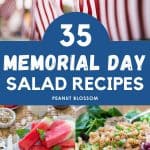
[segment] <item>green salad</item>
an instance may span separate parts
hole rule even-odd
[[[138,110],[132,110],[128,112],[124,115],[120,112],[120,110],[115,107],[110,108],[106,110],[98,106],[88,106],[86,112],[80,115],[76,121],[76,139],[80,146],[79,145],[79,150],[106,150],[110,149],[113,150],[118,150],[118,148],[122,148],[128,146],[133,139],[135,143],[136,142],[137,142],[137,146],[136,144],[135,147],[139,147],[142,143],[138,142],[141,141],[137,138],[134,139],[130,133],[138,134],[146,132],[145,130],[140,127],[144,126],[149,129],[150,127],[150,114],[147,114],[139,118],[132,124],[127,121],[128,120],[133,118],[142,112]],[[100,141],[104,141],[101,139],[97,144],[95,141],[95,143],[89,140],[94,140],[97,138],[93,137],[92,139],[92,136],[97,136],[101,138],[101,136],[96,134],[100,132],[100,133],[105,135],[106,137],[110,137],[105,134],[107,130],[107,125],[113,120],[114,121],[115,119],[116,124],[110,124],[108,127],[108,132],[109,130],[109,126],[111,130],[110,135],[111,136],[112,133],[117,135],[112,137],[115,139],[114,144],[112,141],[107,142],[106,143],[107,139],[104,139],[105,142],[103,143],[104,145],[102,149],[102,145],[99,144]],[[121,136],[118,140],[117,138],[123,133],[126,134],[125,137],[129,137],[127,139],[123,138],[121,140]],[[145,139],[142,139],[143,142],[146,142]],[[134,144],[129,145],[134,147]],[[130,150],[133,147],[129,147]],[[102,131],[105,129],[106,131]],[[144,138],[144,134],[143,137],[141,138]],[[120,122],[119,120],[120,117]],[[136,126],[139,125],[138,127]],[[135,137],[137,136],[136,134]]]
[[[86,142],[88,139],[88,137],[89,133],[96,130],[100,127],[104,126],[106,119],[109,118],[117,116],[122,116],[122,114],[118,109],[114,107],[107,110],[105,110],[98,106],[88,106],[87,108],[87,112],[84,113],[80,115],[76,122],[76,139],[78,139],[78,137],[82,137]]]

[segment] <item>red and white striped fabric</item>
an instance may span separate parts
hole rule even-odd
[[[110,35],[111,39],[116,40],[127,40],[150,39],[150,0],[78,0],[78,4],[79,8],[77,9],[81,12],[84,12],[96,17],[105,27]]]
[[[8,18],[9,20],[9,18],[13,13],[16,9],[16,1],[14,0],[5,0],[3,4],[1,5],[0,6],[0,17],[1,17],[7,20]]]
[[[146,39],[150,39],[150,0],[35,0],[34,14],[35,22],[35,30],[36,28],[41,39],[45,31],[48,26],[54,19],[63,14],[63,8],[69,4],[69,7],[72,9],[69,11],[76,11],[86,13],[95,17],[104,25],[110,36],[112,40],[133,40]]]
[[[31,37],[33,39],[42,39],[43,36],[45,32],[49,25],[54,19],[63,14],[63,13],[60,1],[56,0],[33,0],[33,29]]]

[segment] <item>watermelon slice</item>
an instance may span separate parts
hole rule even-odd
[[[61,150],[65,148],[75,148],[75,143],[73,139],[68,139],[70,140],[67,140],[53,147],[52,150],[59,149]]]
[[[50,125],[48,130],[50,130],[56,127],[65,123],[65,121],[63,120],[57,120],[55,121]]]
[[[43,146],[39,145],[34,145],[36,146],[31,146],[33,147],[29,150],[49,150],[49,149]]]
[[[63,148],[60,150],[74,150],[74,148]]]
[[[65,148],[57,146],[54,147],[49,149],[50,150],[75,150],[75,148]]]
[[[52,121],[52,119],[45,117],[44,119],[40,121],[37,125],[34,125],[36,126],[32,129],[31,130],[23,139],[19,141],[19,148],[22,150],[30,150],[31,146],[32,147],[38,140],[39,142],[40,136],[37,130],[39,129],[44,131],[48,131],[46,130],[48,129],[50,124]]]
[[[68,139],[72,136],[73,130],[73,128],[71,124],[65,121],[65,122],[55,127],[51,128],[51,130],[47,131],[46,134],[44,143],[47,148],[50,148],[58,144],[63,142],[64,141]]]
[[[67,149],[68,148],[75,148],[75,143],[73,139],[71,139],[64,141],[64,142],[57,145],[52,148],[52,150],[58,149],[56,150],[61,150],[65,148]]]
[[[52,130],[51,129],[64,123],[66,122],[63,120],[57,120],[55,121],[51,124],[50,125],[48,129],[48,130]],[[32,129],[40,122],[35,121],[37,122],[32,122],[31,129]]]
[[[32,122],[31,126],[31,130],[32,129],[40,122]]]
[[[68,139],[70,140],[67,140],[59,144],[61,147],[68,148],[74,148],[75,147],[75,143],[73,139]]]

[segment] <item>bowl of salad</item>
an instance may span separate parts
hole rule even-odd
[[[76,133],[77,149],[82,150],[149,150],[150,148],[150,113],[148,113],[140,117],[135,117],[142,113],[142,111],[138,110],[131,110],[126,113],[122,112],[118,107],[110,107],[106,109],[103,108],[98,106],[89,106],[82,108],[78,111],[80,113],[77,115],[76,124]],[[137,118],[131,123],[129,120],[133,118]]]

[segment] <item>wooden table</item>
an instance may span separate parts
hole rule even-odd
[[[75,112],[74,107],[69,107],[63,110],[58,110],[51,106],[49,108],[46,114],[42,117],[32,114],[27,108],[27,106],[23,106],[19,107],[19,108],[15,110],[16,114],[16,121],[14,125],[9,128],[5,129],[0,129],[0,137],[6,138],[7,137],[11,134],[14,135],[16,133],[16,129],[21,128],[23,128],[27,126],[33,121],[39,120],[45,116],[51,117],[54,116],[69,116],[73,118],[75,117]],[[0,107],[3,107],[2,104]]]

